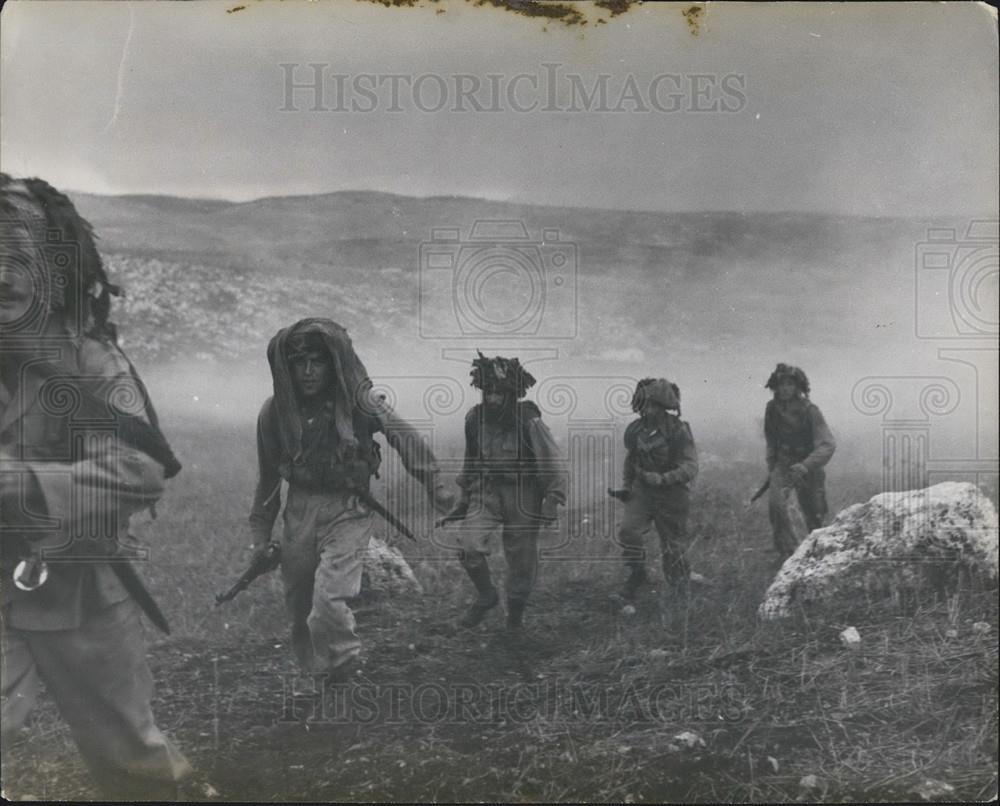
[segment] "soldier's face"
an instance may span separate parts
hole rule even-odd
[[[23,228],[0,224],[0,326],[16,323],[26,315],[34,302],[39,291],[33,277],[32,261],[35,257],[28,241],[28,234]]]
[[[324,351],[316,350],[310,350],[292,360],[291,365],[291,371],[296,393],[302,400],[309,400],[318,398],[328,394],[332,385],[333,371],[329,357]]]
[[[488,414],[495,415],[502,413],[507,404],[507,393],[494,389],[489,389],[483,391],[483,404]]]
[[[795,382],[789,379],[782,379],[777,386],[777,395],[779,400],[787,402],[795,398],[797,390]]]
[[[660,404],[650,401],[648,401],[643,404],[641,411],[642,418],[648,422],[655,422],[661,419],[665,416],[665,410]]]

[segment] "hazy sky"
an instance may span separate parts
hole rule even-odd
[[[11,2],[2,11],[2,165],[8,173],[41,175],[61,187],[107,193],[149,192],[245,199],[266,195],[369,188],[414,195],[456,194],[584,206],[664,210],[806,210],[888,215],[997,214],[997,31],[986,10],[970,3],[709,5],[696,37],[676,5],[647,5],[596,26],[570,27],[455,1],[417,9],[388,9],[366,2],[254,2],[233,14],[233,3]],[[326,111],[311,111],[316,97],[308,90],[286,96],[286,80],[303,83],[314,75],[310,64],[320,64]],[[480,89],[463,100],[457,93],[460,83]],[[607,95],[585,99],[603,81]]]

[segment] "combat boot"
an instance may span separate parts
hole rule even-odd
[[[508,630],[513,631],[520,631],[523,627],[523,616],[526,605],[525,599],[508,598],[507,607],[507,614],[506,625]]]
[[[485,562],[480,565],[472,567],[465,567],[478,592],[477,599],[473,602],[459,621],[460,626],[467,628],[475,627],[484,619],[488,612],[499,604],[499,596],[491,580],[488,566]]]
[[[460,626],[467,628],[471,628],[477,625],[484,619],[488,612],[499,604],[499,596],[495,589],[491,593],[484,596],[480,595],[469,607],[459,621]]]
[[[357,677],[363,669],[363,662],[359,655],[354,655],[339,665],[335,667],[328,673],[324,677],[324,682],[327,687],[349,684],[357,682]]]
[[[649,581],[646,572],[644,565],[630,565],[629,575],[626,580],[619,594],[619,598],[627,602],[634,601],[639,589]]]

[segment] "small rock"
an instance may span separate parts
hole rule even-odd
[[[911,790],[911,794],[913,794],[925,801],[932,801],[945,798],[951,799],[954,795],[955,790],[953,786],[944,782],[933,779],[925,779],[922,783]]]
[[[696,747],[704,747],[706,742],[696,733],[692,731],[684,731],[673,736],[674,741],[689,749],[693,749]]]
[[[650,651],[649,658],[654,661],[662,661],[666,659],[669,654],[666,650],[660,649],[655,649]]]
[[[202,793],[204,797],[209,799],[222,797],[221,796],[220,792],[213,787],[210,783],[205,782],[202,787]]]
[[[767,756],[767,760],[773,769],[774,773],[778,773],[780,767],[779,763],[776,758],[771,756]]]
[[[860,635],[856,628],[851,626],[841,632],[839,636],[842,643],[846,646],[851,648],[855,648],[860,645],[862,640]]]
[[[949,639],[957,639],[959,635],[958,631],[955,629],[948,629],[945,633],[945,637]]]
[[[985,635],[990,633],[991,629],[990,625],[986,622],[979,621],[981,622],[975,622],[972,626],[972,632],[977,635]]]
[[[622,607],[622,615],[630,617],[636,615],[636,609],[633,605],[629,604]]]
[[[695,571],[691,571],[689,577],[690,582],[698,585],[711,586],[712,582],[705,576]]]
[[[800,779],[799,783],[799,787],[804,789],[811,790],[821,789],[822,786],[817,776],[813,774],[808,774]]]

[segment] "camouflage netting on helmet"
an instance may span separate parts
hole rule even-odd
[[[0,214],[6,226],[23,229],[37,258],[31,261],[31,271],[39,273],[39,286],[49,315],[60,315],[67,330],[74,333],[82,332],[94,337],[116,339],[115,326],[108,321],[110,309],[110,297],[119,295],[121,289],[109,283],[90,224],[80,216],[69,199],[43,180],[36,178],[17,180],[0,172]]]
[[[810,389],[810,385],[807,377],[803,370],[792,365],[782,363],[778,363],[775,370],[770,375],[765,385],[766,388],[776,391],[778,387],[783,380],[791,380],[803,395],[808,396]]]
[[[632,398],[631,406],[633,411],[639,413],[647,401],[661,405],[664,409],[673,410],[680,416],[680,391],[678,386],[664,378],[644,378],[638,382]]]
[[[536,382],[535,378],[525,369],[521,365],[518,358],[504,358],[499,356],[488,358],[478,351],[478,358],[473,360],[473,368],[470,374],[472,379],[471,384],[474,388],[482,390],[512,391],[517,399],[524,397],[528,389],[532,387]]]

